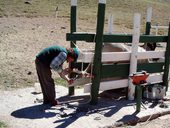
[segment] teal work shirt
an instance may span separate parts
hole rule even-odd
[[[60,52],[66,52],[64,53],[68,54],[67,50],[65,50],[67,49],[61,46],[55,45],[56,46],[51,46],[46,48],[41,51],[40,50],[40,54],[39,52],[37,56],[36,56],[38,60],[47,66],[50,66],[51,63],[54,58],[59,55]]]

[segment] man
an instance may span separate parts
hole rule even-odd
[[[49,104],[53,106],[57,105],[59,104],[57,100],[54,98],[56,98],[55,91],[55,86],[54,81],[52,77],[52,74],[51,69],[54,69],[52,70],[57,71],[61,78],[65,79],[68,83],[68,84],[72,84],[73,82],[74,81],[67,76],[71,71],[71,69],[69,68],[64,69],[62,68],[63,64],[65,61],[70,62],[76,61],[78,57],[78,52],[77,48],[70,48],[68,49],[60,46],[54,45],[56,46],[51,46],[44,49],[36,56],[36,60],[35,61],[37,73],[41,87],[43,95],[43,104]]]

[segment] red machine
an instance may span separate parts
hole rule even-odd
[[[143,72],[138,72],[132,75],[130,75],[130,77],[133,81],[131,82],[135,85],[139,85],[142,84],[147,83],[146,80],[148,77],[149,75],[150,74],[145,71],[141,71]]]

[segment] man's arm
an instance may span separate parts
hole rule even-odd
[[[58,73],[62,72],[63,68],[62,70],[62,64],[66,61],[67,55],[65,52],[61,52],[60,54],[53,59],[50,65],[50,66],[53,70],[58,72]]]
[[[67,57],[67,54],[65,52],[61,52],[60,54],[53,59],[50,65],[51,68],[55,71],[57,71],[61,78],[62,78],[68,82],[70,84],[74,83],[72,82],[74,81],[67,76],[71,70],[68,68],[64,69],[63,71],[62,66],[62,65],[65,61]]]
[[[67,84],[72,84],[73,83],[73,79],[71,79],[67,76],[69,75],[66,75],[64,71],[60,73],[59,72],[60,77],[67,81],[69,83]]]

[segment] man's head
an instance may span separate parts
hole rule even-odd
[[[76,48],[70,48],[66,50],[68,51],[68,52],[67,61],[68,62],[72,62],[77,60],[79,53],[78,54],[78,49]]]

